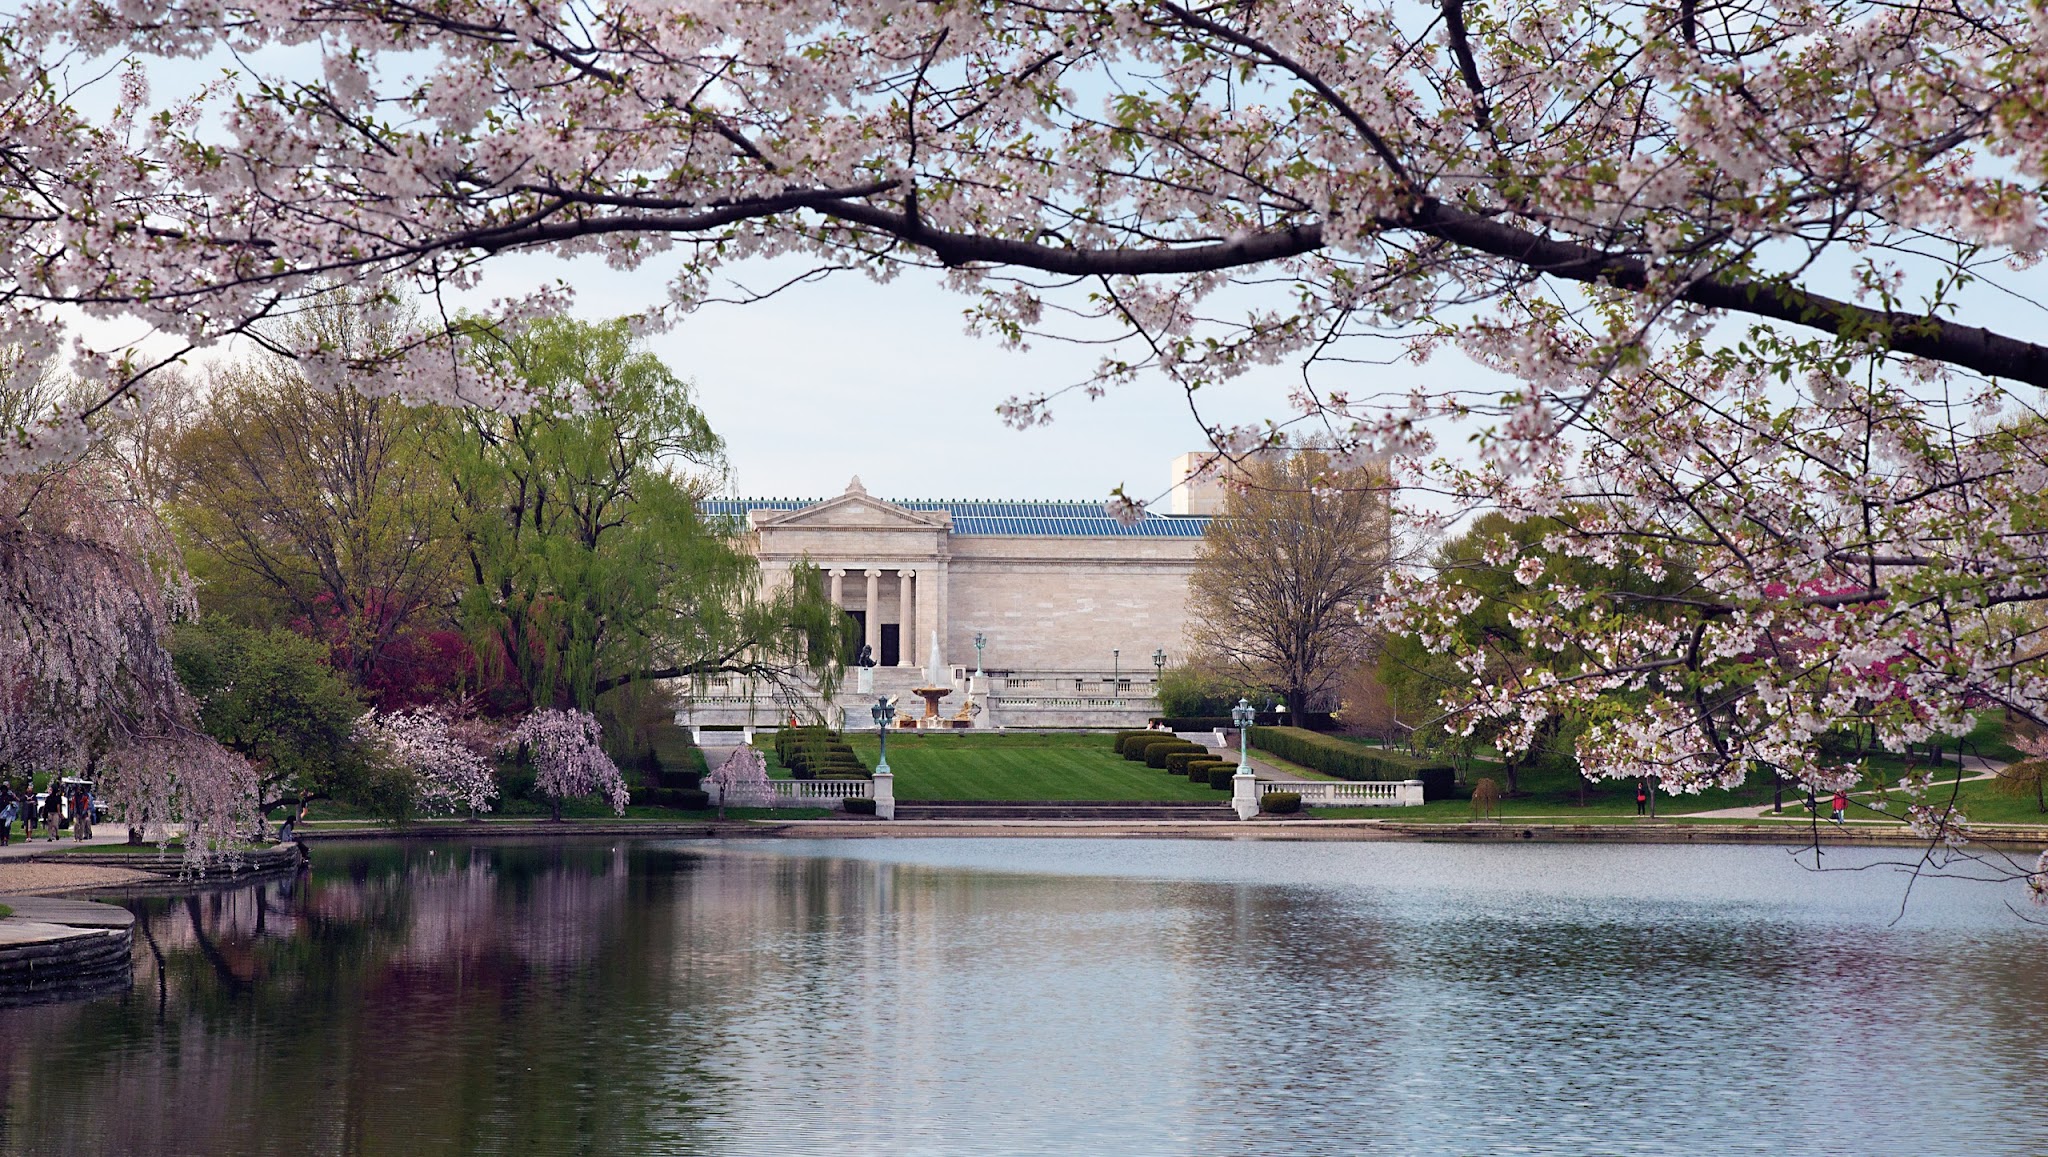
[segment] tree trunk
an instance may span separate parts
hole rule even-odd
[[[558,797],[551,797],[551,809],[552,813],[551,817],[553,822],[561,822],[563,818],[562,813],[562,800]]]

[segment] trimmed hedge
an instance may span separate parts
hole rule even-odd
[[[1381,781],[1422,780],[1426,801],[1452,798],[1455,779],[1453,768],[1447,763],[1427,761],[1395,752],[1375,750],[1294,727],[1252,727],[1249,738],[1251,745],[1288,761],[1350,781]]]
[[[1198,744],[1175,739],[1167,741],[1148,744],[1145,748],[1145,761],[1148,767],[1164,770],[1167,766],[1167,758],[1176,753],[1194,753],[1207,754],[1207,749]]]
[[[685,810],[704,810],[710,807],[708,792],[694,789],[660,788],[641,788],[632,791],[630,802],[637,805]]]
[[[1140,761],[1144,759],[1143,748],[1152,743],[1178,739],[1172,732],[1154,730],[1126,733],[1118,740],[1117,749],[1119,754],[1130,760]]]
[[[1205,748],[1199,751],[1179,751],[1169,754],[1165,762],[1165,768],[1170,774],[1185,775],[1190,774],[1190,763],[1213,759],[1209,751]]]
[[[1207,768],[1207,781],[1210,787],[1220,790],[1232,790],[1234,786],[1234,778],[1237,770],[1234,765],[1221,765]]]
[[[870,798],[860,797],[846,797],[841,802],[842,810],[849,814],[870,815],[876,814],[876,801]]]
[[[1210,772],[1218,768],[1226,768],[1234,773],[1237,762],[1212,756],[1205,759],[1190,761],[1187,767],[1186,773],[1190,779],[1199,782],[1205,782]]]
[[[1261,811],[1276,814],[1289,814],[1301,811],[1302,797],[1298,792],[1272,791],[1263,794],[1260,799]]]

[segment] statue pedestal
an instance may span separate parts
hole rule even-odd
[[[857,668],[856,683],[856,690],[858,694],[867,695],[874,693],[875,676],[873,668],[864,666]]]
[[[1260,799],[1255,775],[1241,765],[1240,769],[1232,778],[1232,806],[1240,820],[1251,820],[1260,813]]]

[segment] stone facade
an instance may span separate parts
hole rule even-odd
[[[1132,525],[1117,522],[1100,503],[991,501],[890,501],[869,494],[856,478],[842,495],[822,500],[713,499],[704,504],[710,514],[744,520],[745,532],[771,583],[803,560],[825,571],[834,603],[861,622],[866,643],[877,663],[875,689],[883,695],[921,679],[936,638],[940,665],[954,673],[963,699],[972,690],[989,715],[1033,716],[1040,724],[1121,726],[1152,712],[1156,651],[1178,661],[1186,632],[1188,586],[1208,517],[1147,515]],[[976,669],[975,637],[983,639],[981,684],[969,688],[966,675]],[[762,721],[760,711],[748,710],[749,721]]]

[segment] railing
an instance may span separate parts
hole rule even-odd
[[[790,780],[776,779],[769,781],[771,800],[766,806],[780,807],[795,806],[815,806],[822,803],[834,803],[847,798],[874,798],[873,782],[867,779],[840,779]],[[707,780],[704,785],[712,806],[719,806],[721,790],[718,785]]]
[[[1278,781],[1261,779],[1256,782],[1260,794],[1271,791],[1295,792],[1301,795],[1304,806],[1419,806],[1424,803],[1422,782],[1418,780],[1400,781]]]
[[[990,697],[996,709],[1044,707],[1087,708],[1109,710],[1142,710],[1155,701],[1152,696],[1127,695],[1122,697],[1102,696],[1016,696],[998,694]]]

